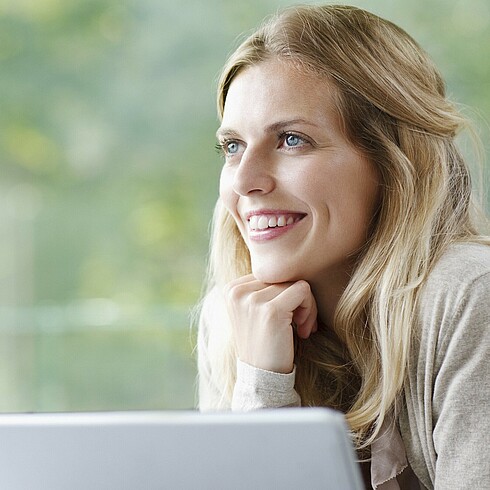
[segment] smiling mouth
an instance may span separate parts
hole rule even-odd
[[[258,214],[250,216],[248,222],[249,230],[254,231],[262,231],[277,228],[283,228],[295,224],[305,217],[305,214],[291,213],[285,214]]]

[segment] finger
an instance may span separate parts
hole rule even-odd
[[[263,303],[272,301],[284,291],[291,286],[292,283],[280,283],[278,284],[268,284],[262,289],[258,289],[250,295],[258,302],[262,302]]]
[[[310,308],[305,308],[301,307],[301,306],[294,311],[294,316],[293,318],[296,324],[301,325],[306,324],[311,327],[312,331],[314,332],[318,330],[317,317],[318,313],[316,303],[313,299],[313,302]]]
[[[301,280],[292,284],[283,291],[276,299],[277,302],[287,304],[291,307],[291,312],[299,308],[303,308],[308,311],[315,306],[315,301],[309,285],[306,281]]]
[[[305,281],[297,281],[279,294],[273,301],[278,311],[286,311],[293,313],[298,310],[297,315],[300,322],[302,324],[311,317],[316,317],[316,303],[311,291],[309,284]]]
[[[259,282],[255,277],[253,274],[249,274],[242,276],[232,281],[227,285],[229,286],[236,286],[244,284]]]
[[[268,302],[273,299],[283,291],[294,283],[279,283],[277,284],[265,283],[258,280],[251,274],[249,274],[232,281],[226,286],[226,290],[230,298],[238,299],[247,296],[254,301],[258,303],[264,302]]]
[[[225,295],[231,298],[239,298],[269,286],[259,281],[251,274],[248,275],[243,276],[227,284],[224,289]]]
[[[295,320],[294,320],[296,324],[297,328],[296,330],[299,337],[305,339],[309,337],[312,333],[316,332],[318,328],[316,308],[311,311],[311,314],[302,322],[304,323],[299,323]]]
[[[297,335],[301,338],[307,338],[318,329],[317,318],[317,309],[316,302],[309,286],[309,284],[304,281],[300,281],[293,290],[296,289],[295,297],[297,302],[301,301],[297,307],[293,310],[293,320],[296,326]]]

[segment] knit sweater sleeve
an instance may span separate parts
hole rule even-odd
[[[239,360],[237,362],[237,378],[233,395],[232,404],[232,410],[239,411],[245,411],[263,408],[274,408],[300,406],[301,404],[300,397],[294,388],[295,378],[295,367],[292,373],[288,374],[282,374],[263,370],[249,365]]]

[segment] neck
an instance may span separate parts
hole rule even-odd
[[[335,314],[339,301],[351,277],[351,268],[345,269],[335,274],[328,273],[317,281],[309,281],[312,292],[316,300],[319,320],[329,328],[333,327]]]

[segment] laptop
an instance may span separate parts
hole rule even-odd
[[[57,414],[0,414],[0,488],[6,490],[131,490],[175,489],[180,490],[262,490],[286,489],[359,490],[363,488],[353,449],[349,440],[343,415],[332,410],[319,408],[288,408],[244,413],[222,413],[202,414],[194,411],[77,413]]]

